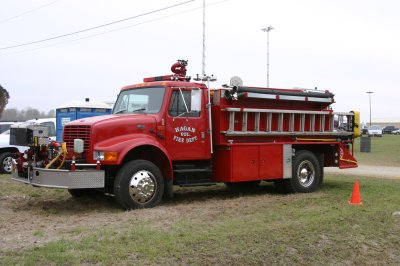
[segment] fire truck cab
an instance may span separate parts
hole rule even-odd
[[[44,187],[66,188],[74,196],[82,195],[98,188],[113,194],[121,206],[126,209],[151,207],[156,205],[165,197],[173,197],[173,185],[188,186],[211,185],[222,182],[233,188],[255,187],[262,181],[271,181],[282,186],[289,192],[312,192],[322,184],[324,167],[357,168],[357,162],[353,155],[353,139],[359,136],[359,112],[335,113],[331,108],[335,96],[330,91],[276,89],[226,85],[222,88],[212,90],[203,83],[190,81],[186,74],[187,61],[180,60],[171,67],[173,75],[145,78],[143,83],[123,87],[118,97],[112,115],[80,119],[64,125],[63,143],[39,141],[42,137],[36,129],[15,130],[15,135],[29,143],[30,149],[23,154],[17,154],[13,163],[13,180]]]

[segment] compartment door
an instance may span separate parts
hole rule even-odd
[[[270,145],[264,145],[260,146],[260,179],[264,180],[273,179],[279,179],[283,177],[283,144],[272,144]]]

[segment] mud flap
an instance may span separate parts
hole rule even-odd
[[[354,168],[358,167],[358,163],[356,159],[354,158],[350,152],[350,149],[347,148],[345,144],[341,143],[340,142],[339,149],[340,158],[339,161],[339,168],[342,169],[350,168]]]

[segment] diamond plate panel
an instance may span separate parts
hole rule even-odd
[[[284,145],[283,146],[283,178],[286,179],[292,178],[292,145],[290,144],[286,144]]]

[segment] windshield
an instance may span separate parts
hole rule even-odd
[[[159,112],[163,101],[165,89],[164,87],[149,87],[147,88],[139,88],[122,91],[119,95],[116,103],[113,110],[113,114],[141,113],[155,114]]]

